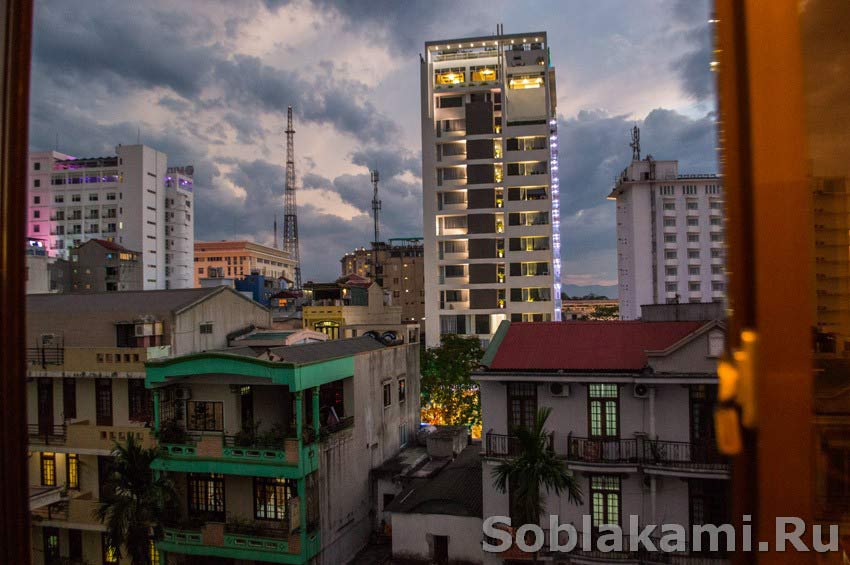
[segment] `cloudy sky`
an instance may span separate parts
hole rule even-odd
[[[709,6],[707,0],[561,0],[541,2],[418,0],[206,0],[162,1],[38,0],[36,6],[31,113],[31,147],[82,156],[114,153],[116,144],[142,142],[168,153],[170,164],[194,164],[196,173],[196,239],[246,238],[271,244],[275,211],[282,216],[286,106],[294,106],[301,252],[304,281],[335,278],[342,253],[371,240],[369,167],[381,170],[384,237],[421,235],[421,152],[419,113],[419,54],[425,41],[491,34],[503,22],[507,33],[547,30],[557,77],[562,207],[562,248],[565,283],[611,284],[616,282],[614,203],[605,200],[613,178],[630,159],[629,130],[636,123],[642,128],[642,149],[659,159],[678,158],[683,172],[715,172],[714,79],[708,68],[710,53]]]

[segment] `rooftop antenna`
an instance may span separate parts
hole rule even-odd
[[[378,198],[378,191],[379,173],[377,169],[373,169],[370,173],[373,186],[373,192],[372,207],[374,223],[373,257],[374,280],[380,284],[384,281],[378,279],[378,275],[380,270],[379,263],[378,249],[380,241],[380,220],[381,202]]]
[[[377,245],[380,240],[380,213],[382,204],[378,197],[378,191],[379,173],[377,169],[371,171],[371,180],[373,187],[373,192],[372,207],[374,223],[374,244]]]
[[[631,140],[630,146],[633,151],[632,157],[633,161],[640,161],[640,131],[636,124],[632,129],[631,136],[632,142]]]
[[[277,214],[275,212],[274,218],[273,229],[274,233],[273,246],[274,248],[279,249],[278,230],[277,218]]]
[[[294,289],[301,290],[301,268],[300,263],[297,218],[296,189],[296,182],[294,156],[294,135],[292,106],[289,106],[287,111],[286,148],[286,162],[284,232],[283,237],[284,249],[295,262],[294,277]]]

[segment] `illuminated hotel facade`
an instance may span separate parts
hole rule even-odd
[[[428,346],[438,345],[441,335],[450,333],[477,336],[486,344],[503,319],[515,322],[561,320],[560,233],[555,72],[551,65],[546,32],[426,42],[421,64],[426,336]]]

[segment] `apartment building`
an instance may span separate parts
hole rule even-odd
[[[501,321],[539,321],[560,320],[560,224],[555,75],[550,59],[546,32],[527,33],[427,42],[421,64],[421,77],[426,327],[427,346],[438,345],[441,334],[452,333],[477,336],[487,343]]]
[[[715,174],[679,174],[677,160],[657,161],[648,155],[644,160],[633,160],[619,176],[608,198],[616,201],[619,310],[621,319],[632,320],[639,317],[641,305],[686,302],[724,301],[726,295],[723,220],[723,195],[721,179]]]
[[[194,239],[191,210],[192,198],[191,186],[167,187],[167,154],[143,145],[118,145],[114,156],[77,158],[54,151],[30,153],[28,167],[28,237],[47,240],[50,255],[68,259],[71,249],[90,239],[104,239],[137,251],[141,254],[143,285],[145,290],[189,287],[183,273],[192,267],[186,264],[188,257],[170,248],[177,243],[167,243],[167,233],[173,239]],[[191,178],[184,175],[184,182]]]
[[[134,435],[146,448],[155,445],[151,432],[153,415],[150,392],[145,387],[145,363],[153,359],[227,346],[227,334],[252,327],[271,327],[269,311],[230,289],[220,288],[78,294],[30,295],[27,301],[27,356],[30,500],[32,515],[32,555],[34,565],[60,562],[61,558],[73,563],[118,563],[103,538],[104,526],[91,515],[100,498],[100,488],[111,461],[114,444]]]
[[[480,385],[484,435],[483,516],[518,516],[510,492],[503,494],[495,488],[492,473],[499,461],[518,455],[519,446],[511,432],[519,426],[531,426],[539,408],[552,408],[547,424],[550,445],[580,485],[584,497],[580,506],[549,493],[545,498],[545,515],[558,514],[560,523],[571,523],[581,532],[584,516],[590,516],[592,529],[608,523],[628,529],[630,515],[637,515],[641,525],[680,523],[689,532],[693,524],[727,524],[726,492],[730,475],[730,464],[716,450],[713,417],[717,391],[717,362],[723,351],[725,328],[719,321],[617,321],[514,324],[503,322],[481,362],[484,368],[472,376]],[[608,562],[609,554],[585,553],[580,546],[567,556],[543,551],[558,562],[585,563],[585,559]],[[662,557],[677,559],[673,562],[724,563],[722,556],[692,554],[690,534],[686,551]],[[635,563],[653,563],[652,555],[630,553],[628,547],[615,558]],[[501,558],[489,556],[493,563],[502,563]],[[548,529],[548,519],[542,519],[542,528]]]
[[[393,458],[413,439],[419,423],[419,344],[405,344],[388,347],[369,336],[296,345],[260,348],[240,346],[148,363],[147,385],[153,393],[155,421],[162,453],[152,466],[168,474],[176,483],[181,502],[180,513],[165,524],[164,539],[156,545],[170,565],[202,563],[243,563],[336,564],[349,562],[365,544],[376,527],[376,495],[371,472]]]
[[[165,180],[166,200],[165,227],[165,260],[166,288],[194,288],[193,270],[194,244],[194,224],[192,219],[194,195],[194,166],[176,166],[167,168]]]
[[[373,249],[360,248],[344,255],[341,260],[341,275],[345,277],[352,274],[373,280],[392,295],[394,303],[402,307],[402,321],[420,323],[425,317],[424,279],[424,251],[422,238],[392,238],[386,243],[381,242]]]
[[[346,337],[344,329],[348,326],[360,326],[369,325],[378,331],[384,326],[399,327],[402,323],[402,307],[393,304],[392,296],[374,282],[356,275],[351,275],[331,283],[317,283],[309,282],[304,284],[304,296],[307,301],[302,308],[302,327],[327,334],[332,339]]]
[[[143,289],[141,258],[141,254],[130,250],[114,242],[98,239],[91,239],[71,250],[71,264],[70,268],[71,292],[96,292],[137,291]]]
[[[202,278],[242,278],[257,273],[269,279],[284,277],[291,285],[294,280],[295,263],[284,250],[248,241],[199,241],[194,243],[194,286],[200,287]]]

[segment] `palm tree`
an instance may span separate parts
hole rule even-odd
[[[582,503],[582,491],[575,479],[567,470],[565,463],[558,458],[550,446],[550,436],[544,427],[551,412],[550,406],[537,410],[533,427],[520,426],[513,431],[516,438],[518,456],[501,462],[493,471],[495,487],[502,493],[506,493],[509,487],[514,490],[512,494],[521,523],[539,524],[540,518],[545,509],[543,491],[560,495],[566,492],[569,502],[577,505]]]
[[[177,494],[171,481],[161,475],[155,476],[150,467],[151,462],[157,457],[157,450],[153,448],[143,448],[131,433],[125,446],[116,443],[113,461],[102,489],[100,505],[94,512],[96,518],[106,525],[106,531],[109,544],[120,559],[124,548],[134,565],[143,565],[150,562],[150,548],[151,542],[162,538],[162,523],[165,517],[177,515]]]

